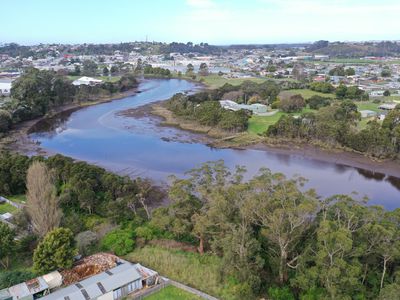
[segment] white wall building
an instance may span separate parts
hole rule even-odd
[[[11,93],[11,86],[12,86],[11,82],[0,82],[0,97],[1,95],[5,96],[9,96]]]
[[[93,86],[96,85],[100,84],[104,81],[97,79],[93,78],[84,76],[85,77],[82,77],[73,81],[72,84],[76,86],[85,85]]]

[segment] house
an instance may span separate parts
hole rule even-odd
[[[36,299],[44,295],[49,294],[51,289],[61,286],[62,282],[61,274],[57,271],[55,271],[46,275],[35,278],[25,282],[21,283],[0,291],[0,300],[31,300]]]
[[[122,299],[128,295],[142,288],[142,277],[136,268],[136,266],[128,261],[120,260],[116,267],[110,269],[68,286],[57,290],[41,298],[44,300],[89,300],[93,299],[104,300],[117,300]]]
[[[9,96],[11,93],[11,86],[12,86],[11,82],[0,82],[0,96]]]
[[[363,118],[368,118],[376,116],[378,114],[374,111],[368,110],[360,110],[361,116]]]
[[[80,78],[73,81],[72,84],[76,86],[85,85],[94,86],[102,83],[103,81],[101,80],[89,77],[84,76]]]
[[[391,110],[395,109],[395,107],[399,104],[395,103],[387,103],[380,105],[378,108],[382,110]]]
[[[245,104],[239,104],[231,100],[219,100],[221,107],[225,109],[234,111],[238,111],[242,109],[244,110],[248,110],[255,114],[262,114],[267,112],[268,108],[266,105],[256,103],[256,104],[247,105]]]
[[[143,288],[150,287],[160,283],[161,278],[158,273],[139,264],[133,264],[109,253],[99,253],[86,257],[77,262],[73,268],[65,270],[53,272],[42,276],[16,285],[0,291],[0,300],[31,300],[39,298],[45,300],[95,300],[119,300],[124,298],[128,295]]]
[[[384,92],[386,91],[380,90],[374,90],[376,91],[371,91],[369,92],[369,96],[374,97],[382,97],[384,96]]]

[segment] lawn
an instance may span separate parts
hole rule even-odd
[[[7,196],[6,198],[14,202],[19,203],[25,204],[26,202],[26,196],[25,194],[21,194],[19,195]]]
[[[281,112],[277,112],[277,113],[271,116],[258,116],[254,115],[249,119],[248,124],[248,133],[257,134],[261,134],[267,130],[270,125],[274,125],[280,118],[282,116],[287,114],[288,113]],[[300,115],[304,113],[311,112],[316,112],[316,110],[311,109],[307,107],[308,108],[302,108],[304,109],[300,112],[294,113],[289,113],[293,116]]]
[[[199,300],[203,298],[200,298],[200,297],[170,285],[164,288],[158,292],[151,295],[147,297],[144,298],[147,300]]]
[[[249,133],[260,134],[266,131],[269,126],[275,124],[284,113],[282,112],[277,112],[277,113],[271,116],[257,116],[255,115],[250,118],[248,122],[248,131]]]
[[[363,59],[357,58],[337,58],[327,61],[330,63],[334,63],[353,64],[378,64],[383,62],[372,60]]]
[[[281,95],[286,93],[286,94],[288,93],[292,95],[299,94],[304,98],[306,99],[310,98],[315,95],[322,96],[320,97],[334,98],[335,96],[334,94],[330,93],[327,94],[314,91],[313,91],[309,89],[295,89],[291,90],[282,91],[280,94]]]
[[[124,258],[130,261],[138,262],[157,271],[162,275],[187,285],[214,296],[226,295],[230,291],[224,290],[224,284],[220,278],[221,258],[211,255],[201,255],[197,253],[193,253],[174,250],[151,246],[144,246],[146,247],[136,249]]]
[[[212,75],[204,76],[197,76],[197,80],[200,80],[210,88],[214,89],[222,86],[226,83],[228,83],[234,85],[239,85],[248,80],[258,83],[266,82],[269,78],[248,77],[250,78],[225,78],[216,74],[210,74]]]
[[[17,208],[7,203],[2,203],[4,204],[0,204],[0,214],[3,214],[8,212],[11,213],[15,212],[17,209]]]
[[[362,101],[360,102],[356,102],[357,107],[359,111],[362,110],[369,110],[377,112],[379,112],[378,105],[379,107],[380,103],[374,103],[371,101]]]

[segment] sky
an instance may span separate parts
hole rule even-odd
[[[22,44],[53,43],[111,43],[147,40],[165,42],[207,42],[215,45],[254,43],[258,44],[310,42],[323,39],[333,41],[400,40],[400,0],[212,0],[70,0],[66,1],[56,0],[0,0],[2,14],[0,18],[0,43],[16,42]]]

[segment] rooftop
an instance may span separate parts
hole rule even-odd
[[[64,299],[83,300],[94,299],[106,293],[132,282],[142,278],[134,265],[126,261],[122,260],[117,266],[106,271],[90,277],[79,282],[58,290],[42,298],[44,300],[51,300]]]

